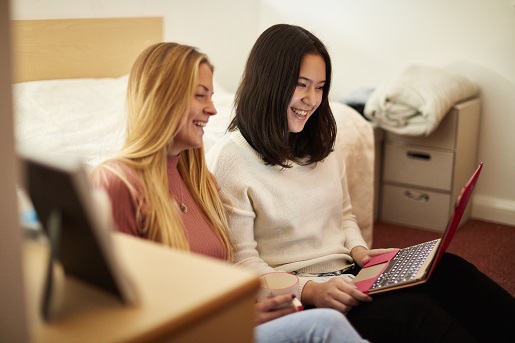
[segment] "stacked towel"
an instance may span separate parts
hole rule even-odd
[[[479,87],[465,77],[437,67],[414,65],[408,68],[390,83],[379,87],[370,95],[365,107],[364,114],[367,118],[378,126],[398,134],[414,136],[428,135],[436,129],[445,115],[455,104],[479,95]]]

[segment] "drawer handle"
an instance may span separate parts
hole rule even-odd
[[[407,151],[407,156],[410,158],[414,159],[427,160],[427,161],[431,159],[431,155],[428,153],[412,151]]]
[[[405,196],[413,200],[421,202],[428,202],[429,200],[429,195],[426,193],[419,192],[407,190],[404,193]]]

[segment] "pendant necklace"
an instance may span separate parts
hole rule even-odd
[[[184,202],[183,195],[182,185],[183,184],[179,183],[180,190],[181,192],[181,196],[180,209],[184,214],[188,213],[188,208]]]

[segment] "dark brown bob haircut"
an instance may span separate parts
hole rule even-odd
[[[330,57],[324,44],[314,35],[302,27],[285,24],[278,24],[270,27],[259,36],[249,55],[243,75],[235,97],[235,116],[229,126],[229,131],[239,130],[250,145],[260,154],[267,165],[279,165],[286,168],[291,167],[291,161],[303,165],[307,165],[321,161],[333,151],[336,134],[336,123],[329,105],[328,97],[331,81],[332,68]],[[309,119],[301,133],[289,133],[287,115],[288,107],[297,85],[302,59],[307,54],[314,54],[323,57],[326,67],[326,77],[321,104]]]

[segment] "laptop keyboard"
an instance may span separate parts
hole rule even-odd
[[[371,289],[378,289],[412,280],[416,275],[419,270],[436,244],[438,243],[439,239],[423,243],[406,248],[400,250],[392,260],[388,267],[383,272],[372,286]]]

